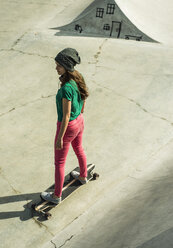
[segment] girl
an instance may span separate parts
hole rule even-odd
[[[55,56],[56,70],[60,76],[61,86],[57,93],[56,97],[57,113],[58,115],[57,128],[54,145],[55,163],[55,189],[53,193],[47,192],[40,193],[44,200],[59,204],[61,201],[62,190],[64,181],[64,175],[66,158],[71,144],[76,155],[78,159],[80,169],[80,173],[73,171],[72,176],[77,179],[83,184],[87,183],[87,165],[86,156],[83,149],[82,144],[82,137],[84,129],[84,122],[82,114],[84,110],[85,101],[89,94],[84,80],[82,76],[78,71],[74,70],[74,66],[80,63],[80,58],[78,53],[75,49],[71,48],[67,48],[58,53],[56,57]]]

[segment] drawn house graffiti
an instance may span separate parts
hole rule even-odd
[[[97,8],[96,13],[96,17],[103,18],[104,10],[104,8]]]
[[[103,29],[106,30],[110,30],[110,25],[108,24],[104,24],[104,25]]]
[[[77,24],[75,26],[75,30],[78,31],[80,32],[78,33],[82,33],[82,31],[83,31],[81,26]]]
[[[151,38],[149,37],[137,28],[125,15],[118,6],[114,0],[95,0],[77,17],[70,23],[64,26],[58,27],[53,29],[58,29],[60,32],[56,35],[60,35],[64,33],[71,35],[87,36],[100,37],[104,37],[119,38],[129,40],[143,41],[156,42]]]
[[[107,10],[106,14],[114,14],[115,8],[115,4],[109,4],[108,2],[107,6]]]

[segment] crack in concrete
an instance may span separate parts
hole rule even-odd
[[[43,58],[54,59],[54,57],[48,56],[46,55],[42,55],[34,53],[25,52],[21,50],[14,49],[10,49],[13,50],[22,54],[24,54],[32,56],[37,56]]]
[[[99,47],[99,48],[98,52],[94,55],[94,57],[96,60],[95,64],[97,64],[99,61],[99,57],[100,55],[105,42],[107,42],[108,39],[106,38]]]
[[[96,60],[95,67],[95,71],[93,75],[93,77],[96,73],[97,69],[97,65],[99,61],[99,57],[101,54],[102,49],[104,45],[107,41],[109,39],[106,38],[99,47],[99,50],[98,51],[94,56]]]
[[[73,219],[73,220],[63,227],[60,231],[61,232],[66,228],[68,228],[66,227],[72,224],[72,223],[85,213],[84,211],[83,213],[82,213],[78,216]]]
[[[66,245],[66,243],[70,241],[75,235],[73,235],[65,241],[63,245],[62,243],[62,245],[57,248],[59,248],[64,247],[62,246]]]
[[[11,109],[5,113],[0,114],[0,117],[4,115],[9,113],[10,112],[15,110],[15,108],[13,108]]]
[[[122,95],[119,96],[121,96],[128,99],[130,101],[134,103],[141,109],[145,112],[156,118],[160,119],[167,122],[172,126],[173,126],[173,123],[164,117],[154,114],[150,112],[143,107],[142,106],[141,104],[137,102],[133,99],[126,97]]]
[[[27,55],[32,56],[37,56],[43,58],[54,59],[54,57],[49,56],[45,55],[41,55],[36,53],[33,53],[25,52],[21,50],[15,49],[13,47],[9,49],[1,49],[0,52],[6,51],[9,52],[16,52]]]
[[[105,69],[112,70],[120,72],[127,74],[137,75],[137,76],[141,75],[146,76],[162,76],[163,74],[154,73],[140,72],[140,73],[132,71],[127,71],[126,69],[125,73],[122,69],[121,71],[119,67],[117,70],[114,66],[114,68],[109,66],[101,65],[97,65],[97,68],[101,68]],[[173,76],[173,73],[164,73],[164,76]],[[89,61],[89,64],[96,64],[94,63],[90,63]]]
[[[72,224],[72,223],[85,213],[84,211],[83,213],[82,213],[78,216],[74,218],[71,222],[64,226],[63,229],[62,229],[58,232],[62,232],[65,228],[68,228],[66,227]],[[59,248],[63,247],[66,243],[72,239],[75,235],[72,235],[71,237],[64,242],[64,244],[62,244],[62,245],[58,247]],[[53,243],[52,239],[50,242],[57,248],[57,247],[55,243]]]
[[[0,114],[0,117],[4,115],[8,114],[13,111],[19,109],[17,108],[21,108],[30,104],[41,100],[42,99],[51,97],[56,96],[56,94],[52,94],[52,95],[45,96],[41,96],[41,98],[39,98],[24,104],[17,107],[13,107],[13,108],[4,113]]]
[[[11,48],[11,49],[15,48],[13,47],[16,46],[22,39],[25,35],[25,33],[26,35],[28,31],[27,31],[19,37],[13,44]]]
[[[54,245],[55,248],[57,248],[55,243],[51,240],[50,242]]]
[[[107,42],[108,39],[107,38],[105,39],[104,40],[100,46],[99,45],[98,52],[94,55],[95,61],[96,62],[91,63],[93,62],[88,62],[88,64],[95,64],[95,71],[92,75],[93,77],[96,73],[97,67],[97,65],[99,61],[99,57],[101,53],[101,51],[103,47],[105,42]]]
[[[46,225],[36,219],[37,218],[32,215],[32,218],[35,224],[36,223],[38,227],[39,225],[39,229],[40,228],[44,227],[49,234],[53,237],[54,237],[54,234],[50,231]],[[28,206],[28,208],[29,208],[29,207]]]
[[[49,234],[53,237],[55,236],[49,229],[46,225],[36,219],[36,217],[34,217],[34,212],[31,207],[28,201],[27,200],[27,205],[26,205],[29,210],[30,210],[31,216],[30,215],[31,218],[38,227],[39,225],[39,229],[40,228],[44,227]]]
[[[173,126],[173,123],[169,120],[164,117],[154,114],[146,109],[139,103],[135,101],[135,100],[121,94],[117,93],[114,89],[110,89],[107,87],[101,85],[97,83],[93,80],[92,80],[94,83],[100,87],[108,90],[115,93],[116,95],[126,99],[127,100],[133,103],[143,111],[146,113],[150,114],[151,116],[155,118],[160,119],[167,122],[172,126]]]

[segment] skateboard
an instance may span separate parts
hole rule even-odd
[[[62,202],[66,199],[76,190],[82,185],[79,180],[73,178],[70,171],[70,173],[65,176],[64,185],[63,184],[62,195]],[[47,220],[51,218],[52,216],[52,214],[48,212],[53,208],[59,205],[59,204],[57,205],[53,203],[46,201],[45,200],[41,198],[41,201],[38,203],[32,204],[32,209],[46,218]],[[87,170],[88,174],[87,179],[88,181],[95,180],[99,178],[99,174],[93,172],[95,165],[93,164],[88,164],[87,166]],[[54,190],[54,183],[51,187],[46,190],[48,192],[53,192]],[[77,167],[72,171],[76,170],[75,171],[79,172],[79,167]]]

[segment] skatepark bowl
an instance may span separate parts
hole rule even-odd
[[[172,190],[173,172],[173,96],[173,0],[149,0],[142,1],[134,0],[73,0],[65,1],[51,0],[47,1],[35,0],[0,0],[0,135],[1,139],[0,154],[1,161],[0,168],[0,248],[49,248],[56,247],[71,248],[88,247],[119,248],[173,248],[173,210]],[[75,191],[57,207],[50,210],[52,218],[47,220],[33,211],[32,206],[40,202],[40,194],[54,184],[54,141],[57,123],[56,96],[60,83],[55,67],[54,59],[57,53],[67,47],[76,48],[81,58],[81,64],[75,67],[81,72],[89,89],[89,94],[84,112],[85,128],[83,142],[88,164],[94,163],[96,172],[100,175],[99,180],[92,180]],[[72,148],[70,148],[65,167],[65,176],[79,165]]]

